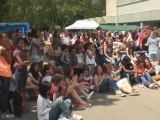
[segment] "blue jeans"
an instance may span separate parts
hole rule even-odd
[[[115,93],[118,89],[119,91],[119,89],[114,79],[110,77],[111,78],[108,78],[102,82],[100,86],[99,85],[99,89],[98,92],[101,93],[105,93],[109,90],[109,86],[111,86],[112,89]]]
[[[149,87],[150,84],[154,83],[154,82],[149,73],[147,72],[145,73],[144,74],[144,75],[140,77],[141,80],[143,84],[147,87]]]
[[[1,111],[2,113],[6,113],[8,108],[8,100],[9,92],[10,78],[8,78],[0,76],[1,88],[1,101],[0,99],[1,103]]]
[[[59,116],[60,117],[70,118],[71,112],[71,100],[69,99],[63,100],[63,98],[59,97],[61,98],[57,98],[53,103],[51,109],[49,113],[49,120],[58,120]]]
[[[24,91],[26,87],[27,76],[27,72],[15,72],[15,77],[17,84],[17,88],[20,93],[24,92]]]

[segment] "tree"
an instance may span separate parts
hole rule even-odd
[[[32,26],[46,26],[51,28],[52,26],[57,25],[63,26],[63,27],[72,23],[76,21],[77,20],[86,18],[102,16],[105,8],[105,0],[7,0],[1,0],[0,2],[4,4],[0,4],[2,6],[2,13],[0,10],[0,15],[3,16],[3,20],[5,21],[14,22],[23,22],[28,21],[31,25]]]

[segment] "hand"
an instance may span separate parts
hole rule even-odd
[[[74,77],[73,75],[72,81],[77,81],[78,80],[78,76],[76,74]]]

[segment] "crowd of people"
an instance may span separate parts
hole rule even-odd
[[[20,30],[12,30],[7,33],[3,32],[0,33],[0,108],[1,118],[9,118],[20,117],[25,110],[26,101],[32,98],[37,99],[37,115],[39,120],[70,120],[71,118],[74,120],[81,120],[82,116],[72,113],[73,106],[84,107],[89,107],[93,105],[89,101],[96,91],[97,94],[111,92],[120,97],[132,96],[136,96],[140,95],[136,87],[146,87],[150,89],[158,89],[160,85],[160,29],[146,26],[141,29],[137,28],[135,31],[123,32],[116,32],[104,31],[99,28],[95,30],[87,32],[78,32],[65,30],[62,32],[55,31],[53,34],[49,34],[45,31],[37,29],[33,29],[25,35],[23,39]],[[49,38],[51,44],[45,43]]]

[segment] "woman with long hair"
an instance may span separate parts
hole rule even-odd
[[[30,89],[33,90],[37,97],[38,94],[39,88],[39,82],[42,76],[41,72],[39,70],[39,64],[37,63],[32,63],[29,70],[27,80],[26,89]]]

